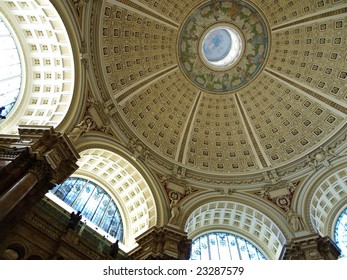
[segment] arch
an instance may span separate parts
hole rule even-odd
[[[280,228],[266,215],[261,211],[245,203],[228,200],[220,198],[218,199],[212,199],[211,196],[209,200],[197,207],[189,207],[194,210],[189,212],[190,214],[185,223],[185,230],[188,234],[189,238],[193,239],[205,233],[215,231],[222,231],[231,232],[249,241],[259,248],[268,259],[278,259],[286,239]]]
[[[64,119],[58,124],[57,129],[59,131],[69,131],[74,124],[78,123],[83,113],[83,109],[85,108],[88,95],[88,91],[86,83],[87,77],[86,77],[88,69],[88,47],[86,43],[85,34],[82,35],[82,31],[77,17],[73,16],[75,12],[74,7],[71,6],[69,2],[58,0],[51,0],[51,2],[59,14],[63,22],[70,40],[72,48],[72,52],[74,63],[75,76],[73,94],[69,109],[66,113]]]
[[[75,66],[72,48],[69,37],[64,24],[59,14],[50,1],[46,0],[41,1],[27,0],[0,1],[0,10],[10,24],[18,40],[21,50],[20,54],[25,65],[21,92],[13,108],[8,114],[6,119],[1,121],[0,126],[1,133],[12,134],[17,134],[17,125],[46,125],[56,127],[62,121],[69,109],[71,103],[74,90],[75,74]]]
[[[309,227],[312,232],[316,232],[323,236],[327,235],[334,240],[334,234],[335,224],[340,213],[347,206],[347,157],[343,156],[338,158],[330,164],[330,168],[321,168],[311,176],[304,183],[298,196],[296,202],[297,205],[303,205],[301,210],[305,222]]]
[[[129,155],[125,147],[114,142],[114,140],[105,136],[101,136],[94,132],[86,133],[75,145],[80,154],[80,158],[78,162],[79,168],[73,175],[82,178],[90,180],[100,185],[114,198],[121,213],[124,226],[124,243],[120,244],[120,248],[126,252],[137,246],[135,238],[153,226],[161,226],[167,218],[168,214],[162,200],[164,194],[159,191],[159,187],[155,177],[144,165],[140,160],[136,160]]]
[[[167,198],[166,194],[163,190],[158,179],[142,160],[134,157],[131,151],[120,143],[115,141],[112,137],[107,135],[98,133],[99,132],[90,131],[77,141],[75,145],[76,149],[80,153],[85,150],[90,149],[103,149],[118,155],[118,156],[123,158],[131,164],[141,175],[147,183],[149,188],[148,190],[154,198],[157,213],[156,218],[156,226],[162,226],[169,220],[168,205],[166,204]]]

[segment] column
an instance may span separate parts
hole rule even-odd
[[[76,163],[79,157],[79,155],[66,135],[55,131],[53,127],[45,126],[19,126],[19,136],[8,135],[0,135],[0,144],[1,148],[0,152],[1,166],[0,173],[6,169],[12,170],[16,174],[22,173],[18,178],[8,177],[0,177],[0,186],[6,183],[6,187],[1,188],[0,201],[0,241],[4,240],[11,230],[26,213],[56,184],[60,184],[74,172],[78,167]],[[6,151],[22,151],[22,158],[15,163],[16,156],[13,156],[12,161],[6,161]]]
[[[11,148],[0,146],[0,176],[1,180],[0,189],[0,197],[20,178],[26,173],[30,166],[29,162],[27,161],[28,157],[28,148],[19,149],[15,148]]]
[[[16,206],[30,191],[38,183],[40,179],[37,174],[31,171],[30,171],[25,175],[0,198],[0,222],[9,214],[11,210],[13,210]]]

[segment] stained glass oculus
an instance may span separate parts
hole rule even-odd
[[[193,260],[266,260],[265,256],[252,244],[248,241],[241,237],[230,233],[222,232],[213,232],[201,236],[195,240],[192,244],[191,256],[190,259]]]
[[[335,240],[336,244],[341,250],[341,256],[347,256],[347,207],[340,215],[336,223],[335,228]]]
[[[81,211],[83,218],[88,220],[118,240],[123,241],[123,225],[121,215],[115,203],[107,192],[106,192],[99,186],[93,182],[80,178],[70,177],[63,183],[57,186],[50,191],[52,193],[76,211]]]
[[[6,23],[2,17],[2,15],[0,12],[0,109],[0,114],[2,118],[6,117],[13,107],[17,99],[21,88],[22,78],[22,69],[21,64],[22,62],[20,58],[17,45],[14,39],[14,34]]]

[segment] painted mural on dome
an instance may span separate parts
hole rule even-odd
[[[266,22],[263,17],[255,7],[244,1],[240,0],[231,1],[213,0],[204,3],[195,9],[187,18],[181,28],[178,39],[178,58],[179,64],[188,79],[204,91],[218,93],[225,93],[234,91],[244,86],[250,81],[256,77],[265,64],[269,50],[269,33]],[[222,25],[234,29],[242,38],[242,52],[239,60],[228,67],[210,67],[204,60],[202,56],[201,45],[201,41],[208,30]],[[214,55],[218,58],[218,53]]]

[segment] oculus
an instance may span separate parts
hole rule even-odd
[[[240,35],[233,29],[229,27],[225,26],[213,28],[206,33],[202,40],[201,47],[201,51],[203,55],[205,62],[213,67],[222,68],[230,66],[240,57],[243,45]]]

